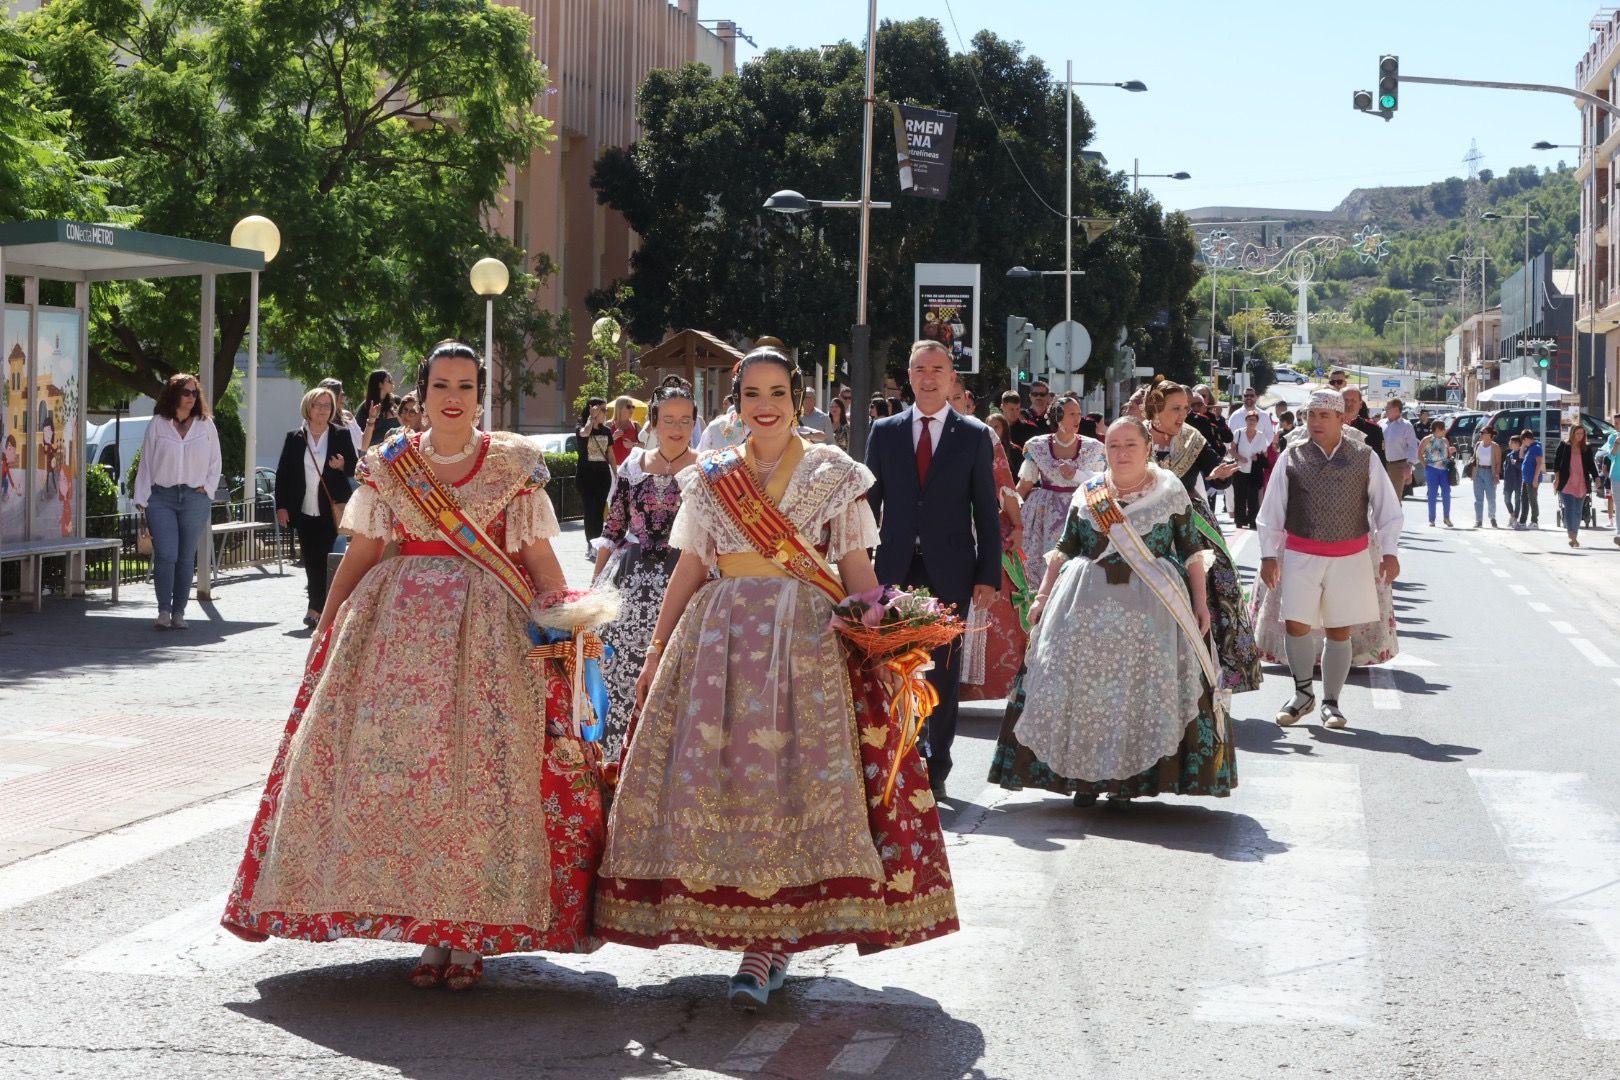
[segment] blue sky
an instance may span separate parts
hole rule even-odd
[[[1075,2],[1071,0],[949,0],[963,43],[982,27],[1023,43],[1061,78],[1065,60],[1074,60],[1076,80],[1144,80],[1148,94],[1085,88],[1080,91],[1098,123],[1095,143],[1114,169],[1129,169],[1137,156],[1145,173],[1191,172],[1192,181],[1144,180],[1169,208],[1228,205],[1329,209],[1355,187],[1424,183],[1467,172],[1463,160],[1474,138],[1488,168],[1500,173],[1515,165],[1575,163],[1576,151],[1532,151],[1535,140],[1574,144],[1579,141],[1578,111],[1570,99],[1548,94],[1408,85],[1391,123],[1351,110],[1352,91],[1375,88],[1378,55],[1396,52],[1405,74],[1573,85],[1575,64],[1587,49],[1597,5],[1577,0],[1370,3],[1272,2]],[[739,42],[741,61],[771,47],[805,47],[865,37],[865,1],[704,0],[702,17],[734,19],[759,48]],[[954,49],[961,49],[944,0],[879,0],[879,20],[929,17],[939,20]]]

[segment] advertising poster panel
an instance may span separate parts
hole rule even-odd
[[[947,347],[957,370],[969,373],[979,372],[978,328],[980,305],[980,264],[931,264],[917,263],[915,269],[914,340],[935,340]]]

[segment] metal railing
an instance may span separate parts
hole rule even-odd
[[[296,562],[296,538],[291,529],[281,529],[275,524],[274,507],[270,497],[262,496],[255,503],[233,502],[213,504],[211,520],[213,524],[257,522],[267,527],[254,530],[232,530],[214,536],[215,572],[229,572],[276,562],[278,551],[283,562]],[[121,580],[125,583],[151,580],[151,558],[139,551],[138,538],[143,515],[135,513],[87,516],[85,536],[120,538]],[[112,580],[113,560],[111,551],[86,556],[86,587],[108,587]]]

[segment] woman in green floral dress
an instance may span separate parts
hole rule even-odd
[[[1075,796],[1077,804],[1090,805],[1103,792],[1116,799],[1167,794],[1225,797],[1237,783],[1235,757],[1206,672],[1215,669],[1207,650],[1210,619],[1205,570],[1209,547],[1192,520],[1193,508],[1183,485],[1172,472],[1150,464],[1150,436],[1140,421],[1125,418],[1110,426],[1105,493],[1119,516],[1106,532],[1088,503],[1086,489],[1076,495],[1030,616],[1035,625],[1023,668],[1013,688],[988,779],[1013,791],[1029,786]],[[1138,535],[1157,585],[1134,570],[1118,546],[1129,538],[1108,534],[1126,528]]]

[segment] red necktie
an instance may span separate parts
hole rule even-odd
[[[930,435],[929,424],[933,418],[929,416],[921,416],[922,430],[916,450],[916,456],[919,486],[925,484],[931,462],[933,447]]]

